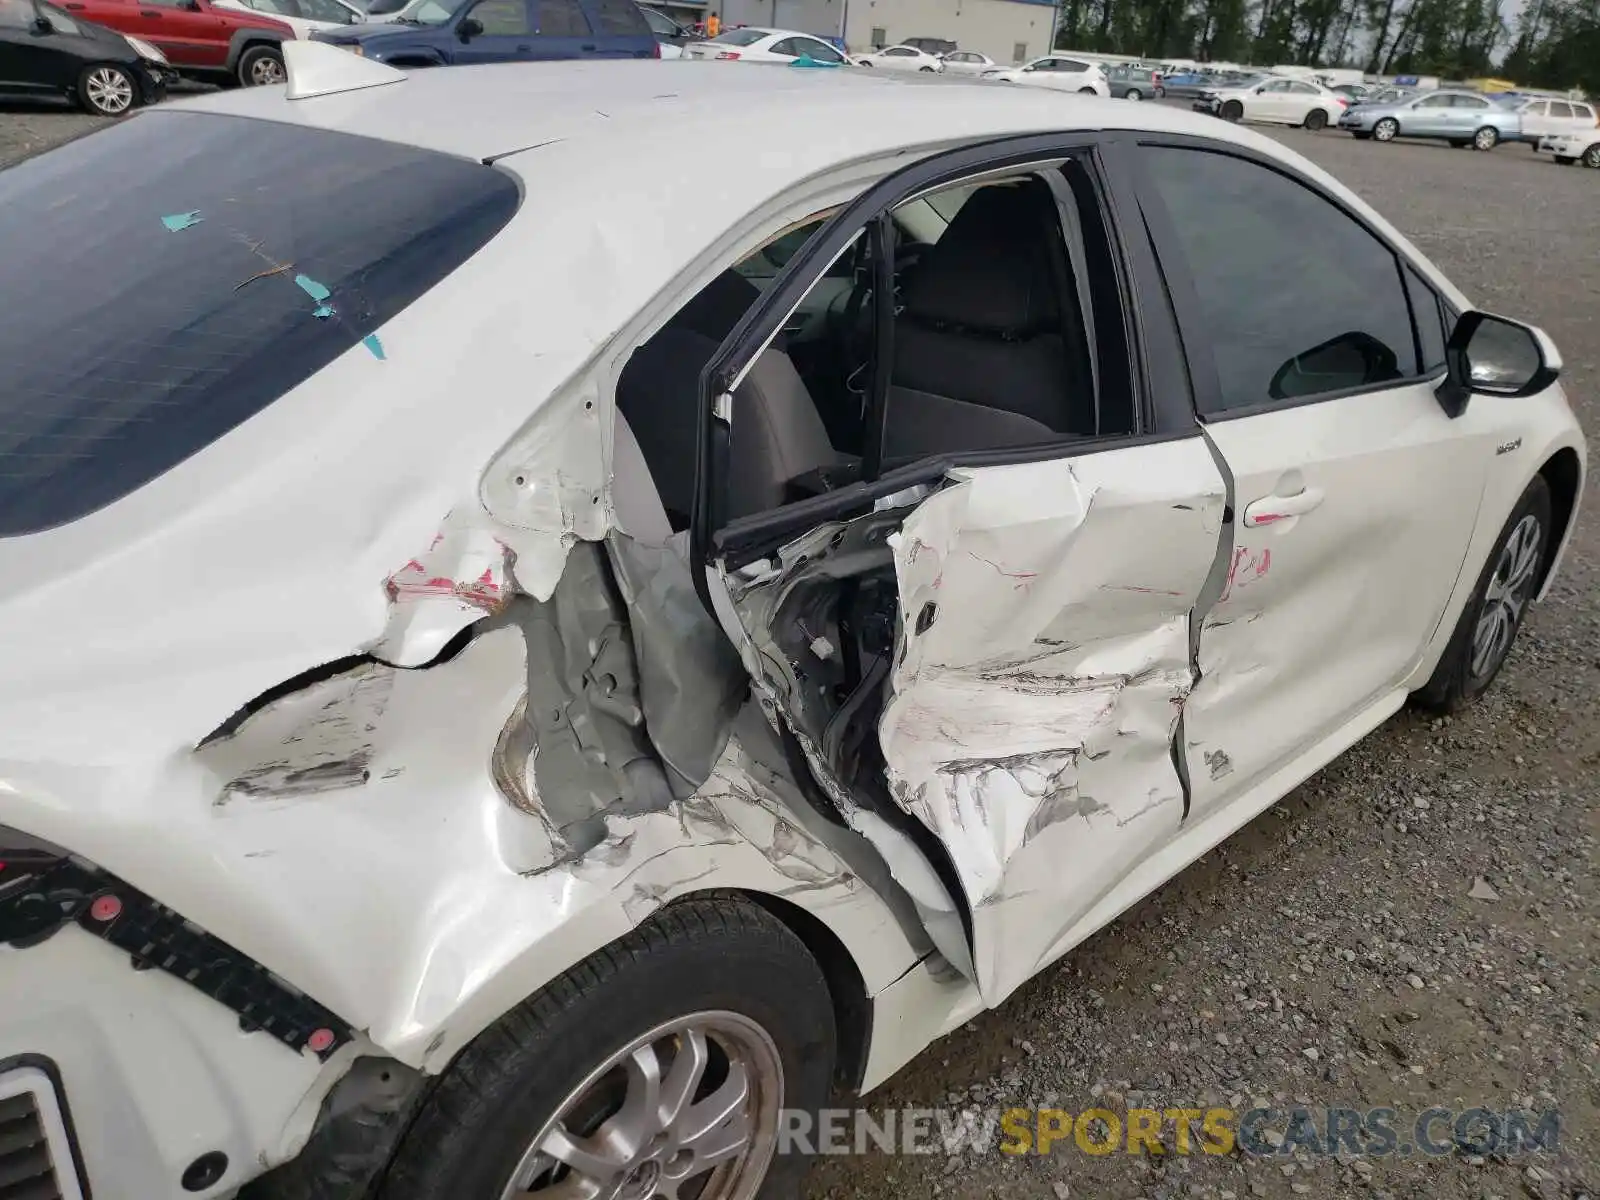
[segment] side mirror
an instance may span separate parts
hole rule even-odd
[[[1510,398],[1531,396],[1546,389],[1557,380],[1564,364],[1552,340],[1541,329],[1480,311],[1469,311],[1460,317],[1446,345],[1447,375],[1435,393],[1447,414],[1453,418],[1462,414],[1472,393]]]
[[[1257,87],[1253,90],[1255,94],[1262,94],[1267,90],[1266,85],[1262,85]]]
[[[37,15],[32,22],[32,29],[34,33],[42,35],[52,33],[54,28],[49,19],[43,15]]]
[[[484,27],[478,19],[471,17],[466,17],[457,25],[457,33],[462,41],[467,41],[484,34]]]

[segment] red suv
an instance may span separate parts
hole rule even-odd
[[[248,85],[285,82],[286,76],[280,43],[294,39],[294,30],[281,22],[258,14],[217,7],[208,0],[61,0],[67,9],[101,25],[152,42],[165,53],[172,67],[184,74],[220,83],[222,75]]]

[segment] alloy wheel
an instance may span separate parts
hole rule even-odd
[[[773,1155],[784,1086],[782,1060],[770,1036],[750,1018],[729,1011],[699,1012],[656,1027],[614,1054],[566,1097],[526,1150],[500,1200],[750,1200],[757,1194]]]
[[[283,62],[269,55],[263,55],[249,66],[252,85],[263,86],[286,82],[286,72]]]
[[[1520,520],[1506,540],[1486,589],[1478,621],[1473,634],[1470,668],[1473,677],[1481,679],[1498,667],[1510,649],[1531,593],[1543,547],[1544,531],[1537,516],[1531,513]]]
[[[90,72],[85,81],[85,89],[90,105],[104,115],[119,115],[127,111],[133,104],[133,88],[131,80],[121,71],[112,67],[99,67]]]
[[[1582,158],[1583,163],[1586,167],[1594,169],[1600,169],[1600,143],[1588,147],[1585,151]]]
[[[1378,121],[1373,130],[1373,137],[1380,142],[1391,142],[1398,133],[1398,123],[1392,119],[1386,118]]]
[[[1498,133],[1491,127],[1484,127],[1475,134],[1473,143],[1476,149],[1483,151],[1493,150],[1498,140]]]

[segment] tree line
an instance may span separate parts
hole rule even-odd
[[[1459,80],[1500,74],[1523,85],[1600,91],[1600,0],[1526,0],[1522,12],[1511,15],[1512,0],[1060,0],[1057,46],[1159,59],[1181,58],[1249,63],[1357,67],[1374,74],[1418,74]]]

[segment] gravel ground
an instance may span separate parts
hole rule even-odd
[[[1348,1196],[1472,1200],[1585,1196],[1600,1189],[1600,991],[1595,854],[1600,827],[1600,524],[1591,513],[1582,523],[1553,596],[1537,608],[1493,693],[1465,715],[1443,723],[1404,713],[1006,1003],[932,1048],[868,1101],[873,1110],[905,1106],[1191,1106],[1324,1105],[1361,1108],[1560,1107],[1564,1124],[1558,1156],[1359,1159],[1088,1156],[865,1156],[825,1161],[810,1179],[809,1197],[1105,1198]],[[1567,353],[1567,386],[1588,429],[1600,428],[1593,322],[1600,285],[1600,240],[1593,214],[1600,173],[1560,168],[1520,147],[1485,155],[1428,144],[1360,145],[1340,134],[1277,133],[1365,195],[1486,308],[1538,321]],[[67,109],[0,106],[0,166],[87,131],[99,123]],[[1496,899],[1471,895],[1482,878]]]

